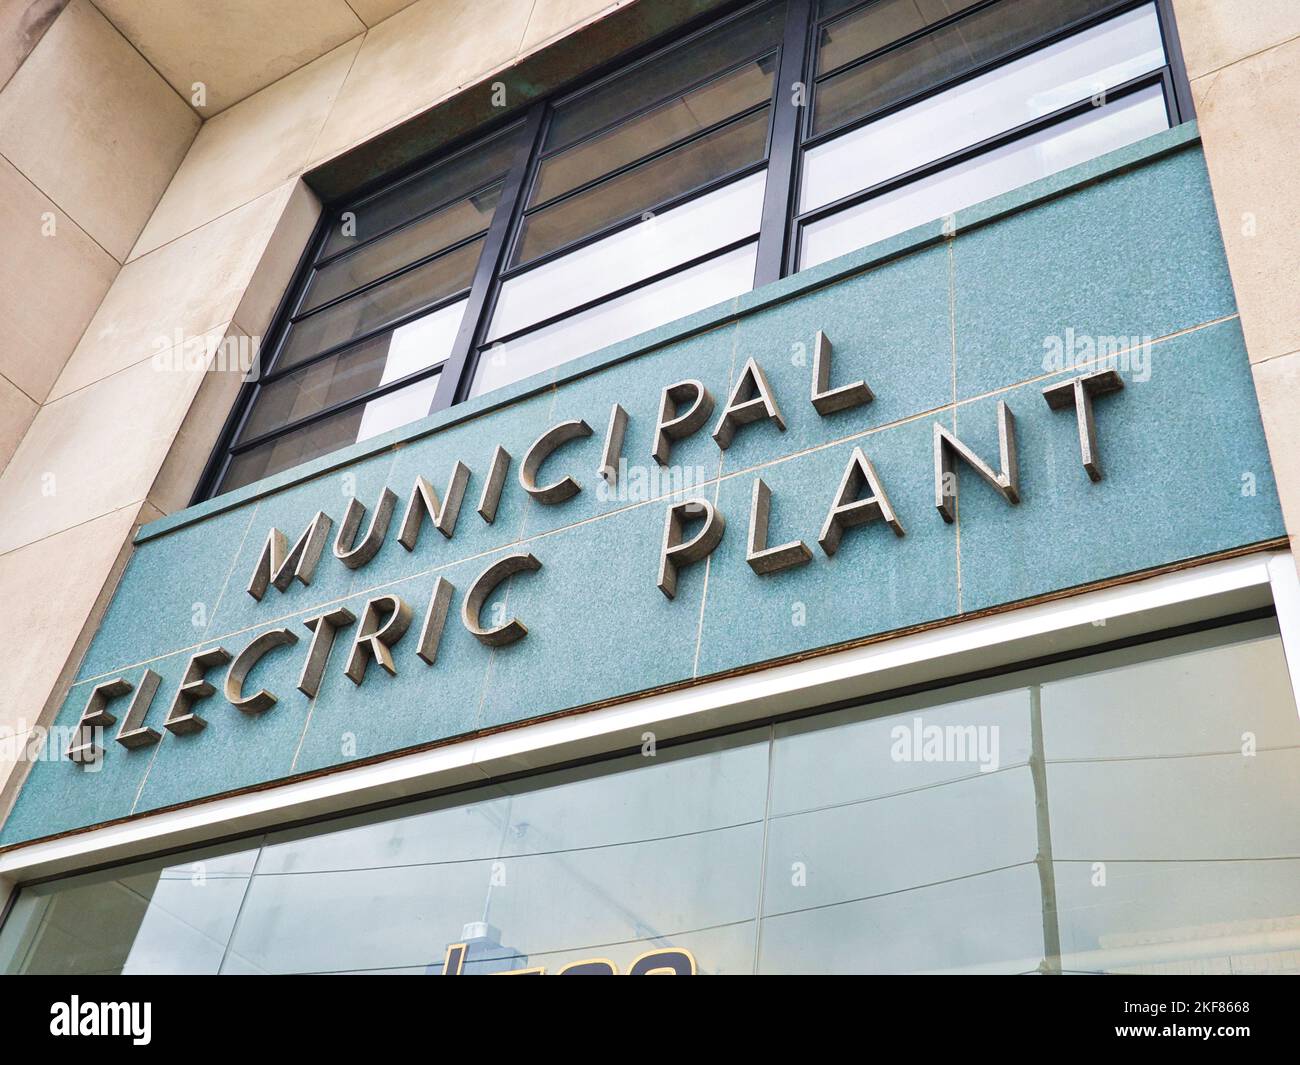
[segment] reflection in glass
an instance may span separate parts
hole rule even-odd
[[[507,280],[502,284],[488,339],[513,333],[528,325],[698,257],[727,244],[758,233],[766,176],[760,172],[648,219]]]
[[[424,265],[411,269],[380,285],[316,312],[293,323],[272,368],[276,373],[331,348],[468,288],[473,276],[483,241],[479,239],[447,253]]]
[[[475,396],[551,368],[664,323],[724,301],[752,288],[755,265],[755,246],[750,244],[524,335],[482,350],[471,395]]]
[[[819,74],[829,73],[849,61],[876,51],[897,40],[982,1],[978,0],[881,0],[825,25],[819,34],[817,68]]]
[[[332,260],[313,274],[299,312],[302,313],[379,279],[400,268],[487,229],[500,197],[502,185],[498,183],[479,193],[450,205],[353,252]]]
[[[363,243],[406,222],[484,189],[506,173],[522,143],[522,125],[517,124],[509,129],[476,144],[467,150],[427,168],[395,185],[352,206],[332,226],[320,255],[326,257]]]
[[[800,250],[800,269],[806,268],[993,197],[1141,139],[1169,126],[1163,95],[1159,87],[1152,87],[968,160],[848,208],[803,227]]]
[[[747,971],[753,957],[754,891],[761,855],[766,773],[767,730],[659,752],[652,761],[637,756],[428,803],[397,819],[356,818],[339,831],[270,836],[231,948],[227,971],[294,972],[378,971],[440,972],[447,944],[471,939],[469,973],[541,964],[552,969],[578,958],[609,956],[621,967],[652,946],[697,946],[704,971]],[[357,920],[374,899],[383,899],[383,921]]]
[[[624,119],[642,108],[682,95],[693,85],[735,65],[738,60],[767,52],[781,42],[784,24],[785,3],[770,3],[740,16],[610,78],[557,107],[548,128],[544,148],[550,153]]]
[[[435,374],[372,400],[365,401],[296,429],[233,456],[222,481],[222,491],[228,491],[422,418],[429,413],[436,390],[439,373]]]
[[[814,132],[819,133],[874,112],[1002,58],[1034,42],[1054,28],[1064,26],[1110,5],[1114,0],[1019,0],[994,5],[862,64],[832,76],[817,85],[814,103]]]
[[[525,216],[514,261],[519,265],[619,221],[636,216],[651,208],[764,158],[769,108],[762,109],[580,193]]]
[[[1035,862],[1038,846],[1033,783],[1029,768],[1031,702],[1025,689],[980,696],[937,704],[933,693],[874,705],[865,719],[861,708],[776,727],[773,749],[768,859],[760,972],[1027,971],[1037,967],[1043,954],[1041,898]]]
[[[530,201],[531,205],[539,204],[674,143],[769,99],[775,67],[774,56],[746,65],[698,88],[545,160],[540,168]]]
[[[1229,631],[1236,642],[1224,643],[1222,631],[1183,639],[1178,653],[1158,658],[1119,654],[1110,669],[1044,682],[1041,691],[1046,770],[1064,968],[1075,971],[1147,973],[1170,972],[1226,973],[1295,971],[1300,955],[1300,733],[1286,664],[1273,621],[1248,624]]]
[[[429,315],[343,350],[333,357],[312,363],[264,386],[240,434],[239,441],[250,441],[269,431],[290,424],[326,408],[354,399],[376,388],[442,362],[448,357],[460,326],[466,304],[460,300]]]
[[[1158,23],[1152,7],[1134,11],[845,134],[806,152],[800,210],[810,210],[918,167],[1077,102],[1164,65],[1164,58]]]
[[[168,858],[166,865],[149,862],[23,889],[0,933],[0,974],[165,974],[206,975],[217,974],[258,853],[254,849],[227,853],[205,850]]]

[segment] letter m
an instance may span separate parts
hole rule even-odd
[[[247,590],[254,599],[260,601],[271,583],[283,593],[295,577],[305,585],[309,585],[328,538],[333,521],[323,512],[317,512],[309,526],[291,549],[286,552],[287,537],[274,527],[269,532]]]

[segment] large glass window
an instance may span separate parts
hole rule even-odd
[[[564,966],[591,958],[608,959],[623,972],[647,950],[689,951],[700,973],[900,972],[1011,973],[1281,972],[1293,970],[1300,945],[1300,725],[1275,620],[1265,617],[738,732],[265,835],[247,841],[23,888],[0,934],[0,971],[33,973],[442,973],[449,945],[466,943],[465,974]]]
[[[1167,0],[767,0],[737,10],[574,90],[538,103],[507,125],[400,180],[326,210],[310,258],[267,339],[258,377],[247,386],[198,495],[229,490],[546,370],[615,342],[1148,136],[1190,115],[1185,86],[1170,63],[1172,32]]]

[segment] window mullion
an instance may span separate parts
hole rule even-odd
[[[450,354],[444,363],[430,413],[447,408],[463,397],[469,382],[462,380],[472,368],[474,350],[487,329],[491,306],[489,297],[522,214],[533,160],[539,152],[546,103],[540,102],[531,107],[526,119],[523,141],[508,174],[478,262],[459,329]]]
[[[789,0],[777,79],[767,177],[754,282],[755,288],[779,279],[786,270],[791,229],[790,220],[798,167],[800,134],[810,75],[807,69],[815,0]]]

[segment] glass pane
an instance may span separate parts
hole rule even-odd
[[[220,492],[229,491],[389,430],[425,417],[429,412],[440,375],[435,372],[430,376],[380,398],[363,403],[329,416],[234,456],[222,481]]]
[[[472,280],[483,242],[480,238],[421,266],[412,269],[378,286],[294,322],[273,367],[277,371],[296,364],[321,352],[468,288]]]
[[[1300,936],[1300,728],[1276,624],[1270,620],[1231,629],[1238,642],[1224,644],[1223,631],[1168,642],[1161,657],[1127,653],[1113,666],[1041,685],[1043,735],[1063,968],[1084,972],[1184,972],[1209,973],[1294,971]]]
[[[775,65],[774,56],[737,70],[547,159],[541,167],[529,204],[542,203],[745,110],[770,99]]]
[[[656,205],[764,158],[769,108],[759,111],[576,195],[526,216],[516,253],[515,262],[522,264],[614,223],[641,214]]]
[[[814,102],[814,132],[822,132],[858,116],[865,115],[1000,58],[1044,36],[1049,31],[1111,5],[1115,0],[1018,0],[981,11],[871,61],[838,74],[817,85]]]
[[[827,73],[851,60],[871,53],[903,37],[916,32],[935,22],[968,8],[983,0],[882,0],[824,26],[819,35],[818,74]]]
[[[784,26],[785,3],[766,4],[681,45],[671,48],[557,107],[549,125],[544,148],[549,152],[570,145],[591,133],[608,126],[649,105],[680,95],[689,87],[735,65],[738,61],[769,51],[781,42]]]
[[[419,804],[412,812],[357,818],[335,832],[296,832],[269,838],[233,941],[226,972],[440,972],[448,944],[469,941],[468,973],[482,973],[529,966],[557,967],[579,958],[608,957],[622,970],[645,949],[674,946],[695,950],[702,972],[744,972],[752,966],[755,892],[761,857],[767,747],[766,730],[662,751],[651,761],[638,756]]]
[[[941,694],[927,693],[775,727],[760,972],[1030,971],[1038,966],[1043,954],[1042,896],[1035,861],[1038,850],[1033,778],[1028,766],[1031,749],[1031,697],[1024,688],[987,695],[970,686]],[[948,749],[927,748],[932,732],[962,741]]]
[[[314,273],[305,295],[300,314],[379,279],[400,268],[487,229],[500,198],[502,184],[498,183],[479,193],[450,205],[373,243],[332,261]]]
[[[350,225],[343,225],[347,219],[340,217],[332,228],[321,253],[322,257],[330,256],[371,239],[435,208],[466,197],[503,176],[515,159],[516,153],[525,149],[521,135],[522,126],[516,125],[458,155],[429,167],[396,185],[345,209],[352,216]]]
[[[800,250],[800,269],[807,268],[987,199],[1141,139],[1168,127],[1167,113],[1161,88],[1152,87],[994,150],[849,208],[804,227]]]
[[[234,853],[200,851],[159,862],[148,862],[23,889],[0,934],[0,972],[8,974],[153,974],[208,975],[217,973],[246,890],[257,852],[253,849]]]
[[[749,245],[507,342],[494,345],[482,352],[471,393],[475,396],[548,369],[618,341],[726,300],[752,288],[756,256],[755,245]]]
[[[620,231],[502,283],[489,338],[506,335],[573,306],[608,293],[759,231],[766,174],[758,173]]]
[[[801,207],[804,212],[885,180],[1091,96],[1105,89],[1163,66],[1164,56],[1155,9],[1146,7],[1124,15],[822,144],[806,152]]]
[[[377,336],[263,386],[238,439],[246,441],[337,404],[356,398],[378,387],[444,361],[450,353],[463,317],[466,301],[459,301],[416,321]]]

